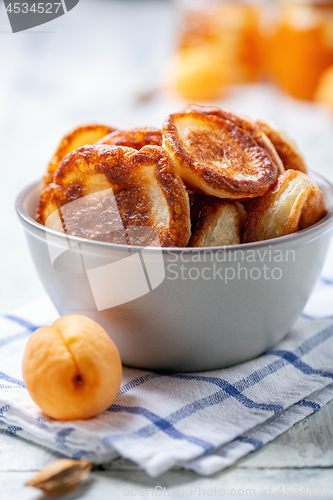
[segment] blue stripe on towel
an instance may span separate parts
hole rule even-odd
[[[256,450],[263,446],[264,443],[260,440],[259,440],[245,436],[239,436],[233,441],[237,441],[250,444],[254,447],[255,451]]]
[[[26,320],[15,315],[0,315],[4,318],[19,324],[24,327],[31,332],[33,332],[39,328],[39,326],[37,326],[31,323]]]
[[[307,375],[317,375],[328,378],[333,378],[333,372],[322,370],[312,368],[312,367],[304,362],[297,356],[293,353],[289,351],[280,350],[279,350],[269,352],[274,355],[279,356],[287,361],[293,365],[293,366]]]
[[[10,406],[8,405],[6,405],[1,408],[0,409],[0,416],[4,416],[5,413],[10,410]]]
[[[10,343],[21,339],[31,335],[31,331],[29,330],[17,334],[15,335],[9,336],[2,339],[0,339],[0,348],[1,348]]]
[[[249,408],[254,408],[272,411],[275,413],[277,413],[283,410],[283,406],[279,405],[262,403],[258,403],[250,399],[240,392],[237,387],[222,379],[217,377],[210,377],[198,375],[198,376],[193,375],[173,374],[172,375],[173,378],[182,379],[202,381],[209,382],[216,385],[221,388],[222,388],[225,393],[234,398],[239,402],[245,406]]]
[[[8,426],[6,429],[6,431],[11,433],[13,434],[17,434],[18,432],[24,430],[20,427],[16,426]]]
[[[132,380],[121,387],[118,394],[119,396],[128,392],[132,389],[150,380],[162,377],[165,374],[154,372],[149,372],[148,374],[144,375]]]
[[[302,407],[308,407],[312,408],[313,412],[314,413],[320,409],[321,408],[320,404],[312,401],[306,400],[302,400],[296,403],[295,404]]]
[[[328,285],[333,286],[333,280],[325,278],[326,277],[321,277],[320,280],[321,281],[325,284]]]
[[[69,427],[62,429],[56,433],[55,439],[56,443],[60,444],[65,445],[67,436],[68,436],[76,429]]]
[[[131,437],[138,433],[146,434],[144,437],[155,434],[155,429],[162,431],[174,439],[186,440],[187,441],[202,447],[206,451],[214,450],[214,446],[209,442],[190,436],[186,435],[174,428],[171,422],[144,408],[140,407],[121,406],[120,405],[113,404],[106,410],[110,412],[120,412],[133,413],[137,415],[142,415],[153,423],[153,426],[147,426],[134,433],[130,433]],[[122,439],[126,436],[122,435],[121,436],[114,436],[114,441],[119,441],[118,437]],[[150,430],[154,430],[154,432],[150,434]],[[129,437],[128,433],[127,437]]]
[[[333,316],[323,316],[317,317],[303,313],[302,312],[301,316],[306,319],[314,321],[317,320],[333,320]]]
[[[0,372],[0,379],[6,380],[5,381],[13,384],[18,386],[22,388],[25,388],[25,386],[24,382],[20,380],[10,376],[2,372]]]

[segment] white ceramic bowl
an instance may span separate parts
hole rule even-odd
[[[41,281],[61,315],[73,313],[87,315],[102,325],[116,344],[125,365],[146,369],[180,371],[200,371],[220,368],[239,363],[259,355],[281,340],[301,313],[312,291],[322,268],[329,245],[333,223],[333,186],[319,175],[311,174],[323,191],[329,213],[324,219],[312,227],[294,234],[266,241],[227,247],[192,249],[131,247],[83,239],[58,233],[35,222],[34,217],[41,187],[36,183],[26,188],[17,198],[16,208],[25,230],[31,254]]]

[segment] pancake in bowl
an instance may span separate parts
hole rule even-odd
[[[164,123],[163,130],[163,146],[168,152],[174,161],[185,184],[193,190],[203,194],[229,199],[247,199],[263,195],[277,180],[278,168],[268,151],[260,146],[248,132],[229,120],[213,115],[195,111],[171,114]]]
[[[202,106],[195,104],[188,104],[183,111],[188,112],[195,111],[204,113],[208,115],[212,115],[232,122],[239,127],[250,134],[257,143],[257,144],[268,152],[278,169],[279,175],[285,171],[282,161],[276,150],[274,145],[269,138],[258,124],[252,120],[242,115],[237,114],[229,109],[211,106]]]
[[[307,173],[307,167],[304,160],[295,143],[289,138],[285,132],[272,122],[265,122],[257,119],[256,123],[263,131],[270,140],[274,146],[283,163],[285,170],[289,169],[298,170],[304,173]]]
[[[44,187],[53,181],[53,176],[61,160],[69,153],[85,145],[92,145],[106,135],[116,130],[116,129],[105,125],[95,124],[89,124],[85,125],[81,125],[64,136],[52,158],[48,166],[46,175],[43,178],[43,187]]]
[[[72,235],[97,240],[135,245],[147,245],[147,239],[152,232],[149,228],[157,234],[160,247],[185,247],[191,235],[190,209],[187,191],[172,161],[163,148],[156,146],[146,146],[139,151],[120,146],[95,145],[82,147],[66,156],[60,164],[54,176],[54,181],[42,192],[36,215],[37,222]]]
[[[243,205],[241,203],[209,197],[206,197],[203,207],[194,225],[191,239],[189,245],[191,247],[207,247],[224,246],[240,244],[242,231],[247,215]]]
[[[98,141],[97,144],[101,144],[121,146],[130,147],[134,149],[139,150],[144,146],[151,145],[162,146],[162,130],[152,127],[143,127],[141,128],[136,128],[128,130],[118,130],[111,133],[107,135]]]
[[[305,174],[299,171],[289,169],[279,177],[275,186],[263,196],[259,198],[257,202],[250,212],[246,221],[244,231],[242,242],[246,243],[274,238],[290,234],[309,227],[322,219],[326,214],[326,209],[324,197],[322,192],[318,187],[316,183]]]

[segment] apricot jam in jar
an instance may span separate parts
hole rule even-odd
[[[276,4],[274,19],[266,29],[265,60],[265,64],[270,74],[277,83],[293,97],[309,100],[313,99],[320,77],[325,70],[333,64],[333,1],[279,0]]]
[[[172,85],[175,90],[188,100],[202,100],[218,98],[225,87],[229,85],[255,81],[259,79],[261,67],[261,40],[260,29],[262,10],[262,2],[258,0],[249,1],[231,0],[176,0],[179,17],[177,43],[172,70]]]

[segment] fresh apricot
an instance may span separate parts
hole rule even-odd
[[[27,343],[23,358],[23,379],[32,398],[39,407],[49,416],[56,419],[66,420],[91,418],[103,412],[113,401],[118,393],[121,381],[122,367],[120,356],[116,347],[104,329],[93,320],[83,315],[68,315],[60,318],[54,322],[52,326],[41,327],[32,334]]]

